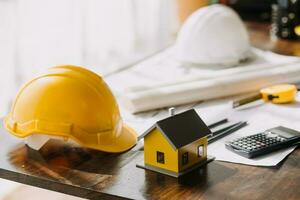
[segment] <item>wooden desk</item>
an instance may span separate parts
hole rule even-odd
[[[34,186],[89,199],[117,199],[121,198],[142,199],[225,199],[292,199],[296,200],[300,199],[300,148],[295,151],[276,168],[254,167],[215,161],[203,168],[195,171],[179,179],[136,168],[135,164],[143,160],[143,152],[137,148],[124,154],[114,155],[88,150],[69,145],[50,142],[38,152],[29,149],[17,139],[6,133],[1,124],[0,131],[0,177],[6,179]],[[251,36],[253,44],[258,47],[286,54],[299,55],[300,44],[284,41],[275,42],[270,40],[266,31],[266,25],[256,24],[247,24],[251,30]]]
[[[249,31],[252,45],[256,47],[261,49],[273,51],[273,52],[285,55],[298,56],[300,56],[300,41],[296,41],[282,40],[270,37],[269,30],[270,25],[269,24],[259,23],[255,23],[251,22],[253,23],[248,23],[246,24]]]

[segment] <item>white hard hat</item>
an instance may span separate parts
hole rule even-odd
[[[238,64],[242,60],[246,59],[250,54],[250,46],[248,33],[243,23],[237,13],[229,7],[218,4],[207,6],[200,9],[192,14],[183,25],[178,35],[175,48],[176,48],[176,56],[181,62],[209,65],[221,65],[230,66]]]

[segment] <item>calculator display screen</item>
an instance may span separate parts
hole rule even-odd
[[[279,135],[277,136],[283,137],[287,139],[295,137],[300,137],[299,132],[298,132],[294,130],[283,127],[278,127],[268,130],[269,131],[274,134]]]

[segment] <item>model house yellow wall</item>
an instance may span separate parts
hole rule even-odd
[[[203,160],[207,158],[207,137],[201,138],[183,147],[178,150],[174,150],[171,145],[161,132],[156,127],[145,137],[144,144],[144,151],[145,155],[144,158],[145,164],[152,166],[157,167],[178,173],[179,172],[184,170],[198,163]],[[164,164],[157,162],[157,151],[164,153]],[[186,164],[183,163],[183,154],[188,153],[188,160]],[[199,156],[199,149],[200,145],[203,148],[202,156]]]
[[[179,167],[179,171],[185,170],[186,169],[196,164],[205,159],[206,159],[207,155],[207,137],[202,137],[204,138],[201,138],[192,143],[180,148],[179,153],[179,163],[178,161]],[[188,160],[187,164],[183,165],[183,154],[185,153],[188,152]],[[199,146],[202,146],[203,150],[202,155],[204,156],[199,156],[198,154],[198,150]]]
[[[170,144],[160,131],[156,128],[154,128],[144,139],[144,160],[145,164],[164,169],[178,173],[179,172],[178,159],[178,150],[174,150]],[[162,152],[164,153],[164,157],[165,163],[163,164],[157,162],[157,151]]]

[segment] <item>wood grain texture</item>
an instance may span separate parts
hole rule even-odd
[[[89,199],[173,199],[214,199],[218,200],[227,199],[245,199],[249,200],[264,199],[285,199],[296,200],[300,199],[300,148],[296,149],[292,154],[277,167],[273,168],[254,167],[215,161],[209,164],[204,168],[199,169],[178,179],[137,168],[135,165],[143,160],[143,152],[139,150],[131,150],[123,154],[109,154],[81,148],[68,144],[51,141],[38,152],[30,149],[5,131],[1,124],[0,131],[0,178],[6,179],[42,188]],[[257,47],[291,55],[300,55],[299,50],[300,46],[299,42],[281,41],[274,42],[268,37],[267,24],[247,24],[251,31],[251,41]]]

